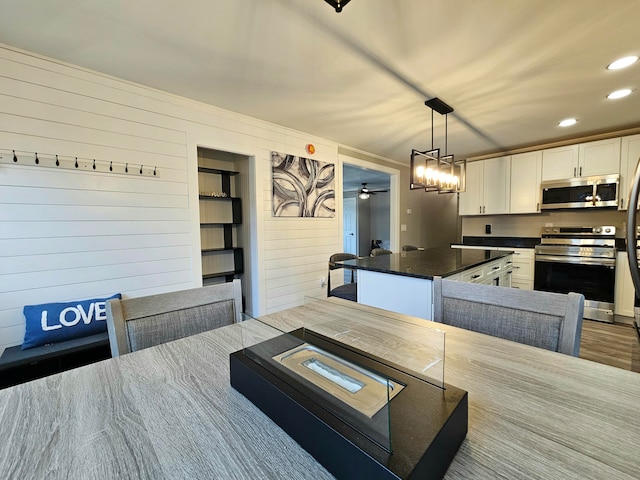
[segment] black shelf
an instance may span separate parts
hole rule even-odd
[[[242,274],[244,269],[243,252],[242,248],[233,246],[233,227],[242,224],[242,212],[241,199],[238,197],[231,197],[231,177],[239,174],[239,172],[205,167],[198,167],[198,172],[208,174],[221,175],[221,180],[222,192],[226,194],[226,197],[216,197],[203,195],[199,195],[199,200],[231,202],[232,216],[231,222],[204,222],[200,223],[200,228],[217,227],[222,227],[224,230],[224,246],[219,248],[202,249],[201,253],[203,256],[225,254],[233,253],[234,261],[234,271],[228,271],[202,274],[203,280],[219,278],[224,277],[227,282],[233,281],[235,275]]]
[[[201,223],[200,226],[203,227],[222,226],[228,226],[239,225],[242,223],[240,222],[211,222],[209,223]]]
[[[239,172],[226,170],[218,169],[203,167],[198,167],[198,172],[213,174],[217,174],[224,175],[234,176],[239,174]]]
[[[227,200],[225,201],[234,200],[238,201],[241,200],[237,197],[219,197],[204,195],[199,195],[199,199],[204,200],[211,200],[222,201]]]

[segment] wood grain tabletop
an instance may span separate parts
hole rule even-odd
[[[640,374],[447,326],[333,299],[318,301],[248,321],[58,374],[0,391],[0,477],[9,479],[74,478],[324,479],[333,477],[274,423],[229,385],[229,353],[279,334],[275,327],[286,331],[304,325],[325,334],[335,333],[348,343],[405,364],[430,360],[421,347],[445,332],[444,381],[469,392],[469,431],[445,478],[640,479]]]

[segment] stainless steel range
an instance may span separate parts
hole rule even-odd
[[[541,243],[535,247],[535,266],[534,289],[562,293],[576,292],[585,295],[584,318],[613,323],[614,314],[615,268],[616,259],[615,236],[616,230],[615,226],[573,227],[554,226],[542,228]]]

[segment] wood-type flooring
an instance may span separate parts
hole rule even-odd
[[[580,353],[579,357],[600,363],[640,373],[640,342],[635,328],[631,325],[619,323],[609,324],[585,319],[583,323]]]

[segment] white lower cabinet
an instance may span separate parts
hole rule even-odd
[[[522,248],[523,249],[513,249],[513,272],[511,282],[511,287],[527,290],[533,290],[534,286],[535,258],[534,250]]]
[[[534,249],[530,248],[497,247],[475,246],[469,246],[457,245],[452,248],[461,248],[491,250],[504,250],[513,251],[513,255],[502,259],[502,264],[499,270],[495,268],[494,262],[486,264],[482,267],[477,267],[448,278],[454,280],[490,284],[495,284],[495,276],[487,276],[487,269],[489,268],[499,277],[498,284],[503,286],[528,290],[533,290],[534,286]]]
[[[466,282],[509,287],[511,286],[512,264],[512,255],[489,262],[480,266],[468,269],[455,276],[447,277],[448,279]]]

